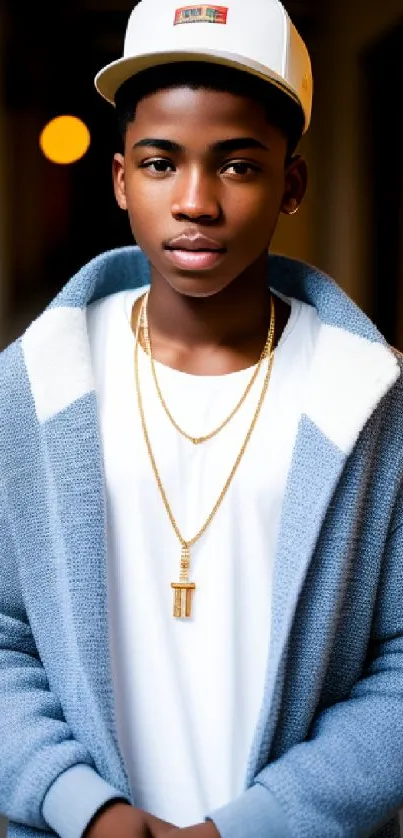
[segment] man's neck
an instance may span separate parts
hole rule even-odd
[[[164,279],[153,277],[148,306],[148,321],[154,359],[165,365],[184,372],[197,375],[220,375],[238,371],[254,365],[258,361],[267,338],[270,322],[270,292],[266,276],[259,278],[242,277],[242,288],[239,280],[234,281],[239,287],[230,287],[209,298],[193,298],[178,294],[172,290]],[[290,311],[289,306],[279,298],[275,297],[276,328],[274,346],[278,343],[287,322]],[[135,331],[142,301],[140,297],[133,307],[131,328]],[[140,344],[144,345],[140,332]]]

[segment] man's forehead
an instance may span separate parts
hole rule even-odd
[[[284,135],[273,120],[271,124],[268,113],[262,105],[253,100],[229,93],[202,88],[195,89],[183,86],[165,89],[147,96],[139,102],[134,120],[128,124],[127,137],[130,147],[139,146],[158,147],[161,151],[178,152],[192,146],[206,150],[231,153],[241,148],[268,150],[277,142],[282,146],[284,142]]]
[[[212,127],[236,126],[243,126],[242,130],[247,130],[248,125],[255,130],[266,130],[268,126],[268,114],[264,106],[255,100],[246,96],[225,91],[219,91],[206,88],[195,88],[184,86],[174,87],[161,90],[146,96],[139,101],[136,108],[135,123],[140,124],[156,123],[167,126],[174,125],[179,128],[184,125],[194,127],[198,126],[200,130],[207,130]]]

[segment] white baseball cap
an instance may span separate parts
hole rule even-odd
[[[310,58],[306,46],[279,0],[221,0],[225,5],[192,2],[181,6],[181,0],[140,0],[131,13],[126,30],[123,57],[107,65],[96,75],[95,85],[99,93],[113,105],[117,90],[127,80],[138,73],[149,68],[174,62],[201,61],[229,66],[257,76],[276,86],[300,106],[304,115],[304,133],[309,128],[312,106],[312,74]]]

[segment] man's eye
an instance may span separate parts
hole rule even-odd
[[[146,169],[152,173],[159,174],[164,174],[168,172],[173,170],[173,165],[168,160],[161,158],[150,160],[144,162],[140,164],[140,168]]]
[[[223,172],[226,173],[233,174],[237,176],[246,176],[252,173],[257,171],[257,167],[253,166],[252,164],[245,161],[234,161],[229,163],[223,168]]]

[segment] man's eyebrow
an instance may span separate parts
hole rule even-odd
[[[184,147],[177,143],[169,140],[158,138],[145,138],[133,144],[133,149],[138,148],[146,147],[147,148],[154,148],[169,152],[179,152],[184,151]]]
[[[208,150],[214,153],[229,153],[247,149],[261,149],[267,151],[268,147],[255,138],[251,137],[240,137],[220,141],[209,146]],[[185,151],[185,147],[178,143],[170,140],[159,138],[144,138],[133,145],[133,149],[138,148],[153,148],[168,152],[174,152],[179,153]]]
[[[266,146],[255,138],[251,137],[239,137],[218,142],[209,147],[211,151],[214,151],[228,153],[246,149],[262,149],[266,151],[269,149]]]

